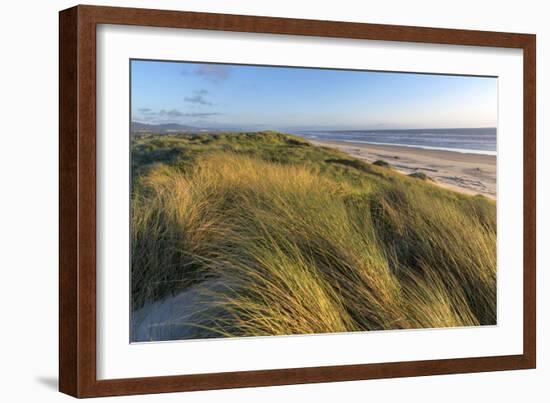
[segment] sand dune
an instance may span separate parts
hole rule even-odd
[[[404,173],[423,172],[433,179],[439,185],[468,194],[481,194],[496,200],[496,156],[424,149],[400,146],[384,145],[374,145],[368,144],[330,141],[322,142],[313,140],[314,144],[336,148],[358,158],[371,162],[378,160],[385,160],[395,169]]]

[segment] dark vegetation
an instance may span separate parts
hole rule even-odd
[[[179,325],[194,328],[193,337],[250,336],[456,326],[492,325],[496,323],[496,210],[494,202],[481,196],[471,197],[438,187],[420,175],[405,176],[380,163],[370,164],[330,148],[314,146],[302,139],[275,132],[225,134],[135,135],[132,141],[132,299],[134,310],[187,289],[199,290],[203,298],[191,320]]]
[[[428,175],[423,172],[414,172],[408,175],[408,176],[412,178],[419,179],[424,181],[429,180],[429,181],[433,181]]]
[[[390,167],[390,165],[387,161],[383,160],[377,160],[373,162],[373,164],[382,167],[386,167],[386,168]]]

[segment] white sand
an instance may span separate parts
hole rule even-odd
[[[322,142],[318,141],[311,141],[317,145],[332,147],[347,153],[356,158],[363,159],[371,163],[377,160],[383,160],[387,162],[395,169],[403,173],[408,174],[415,172],[423,172],[431,178],[439,185],[457,191],[469,194],[481,194],[496,200],[496,156],[479,154],[473,154],[448,151],[432,150],[400,146],[386,145],[374,145],[368,144],[331,141]]]

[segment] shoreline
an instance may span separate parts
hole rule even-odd
[[[407,175],[416,172],[422,172],[434,179],[434,183],[442,187],[470,195],[481,194],[496,201],[496,156],[487,154],[441,150],[395,145],[361,143],[346,141],[321,141],[309,139],[312,144],[334,148],[344,152],[355,158],[361,159],[371,163],[377,160],[383,160],[389,163],[393,169]]]
[[[325,142],[329,142],[333,141],[336,142],[356,144],[375,145],[388,146],[395,147],[399,147],[428,150],[437,151],[455,152],[463,154],[470,154],[483,155],[496,156],[496,152],[490,151],[486,151],[466,149],[462,149],[456,148],[457,149],[448,148],[425,146],[402,144],[397,144],[378,142],[357,141],[351,140],[325,140]],[[314,139],[306,138],[309,140],[318,141]]]

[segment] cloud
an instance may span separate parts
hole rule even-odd
[[[208,113],[187,113],[183,115],[187,117],[200,118],[205,118],[213,116],[217,116],[222,115],[222,113],[216,112],[212,112]]]
[[[224,65],[208,64],[201,64],[194,72],[194,74],[201,76],[205,79],[216,82],[220,82],[225,80],[229,78],[231,71],[229,67]]]
[[[217,112],[183,112],[177,109],[162,109],[155,111],[149,108],[139,108],[138,111],[141,118],[144,121],[156,123],[163,122],[176,121],[180,121],[186,118],[210,118],[208,117],[223,115],[223,113]]]
[[[139,107],[138,112],[144,115],[148,115],[156,113],[151,110],[153,109],[148,108],[140,108]]]
[[[205,96],[209,93],[207,90],[201,89],[199,90],[195,90],[191,96],[184,97],[184,101],[189,102],[195,104],[210,106],[213,106],[212,102],[209,101],[205,99]]]
[[[176,109],[168,110],[161,109],[158,114],[160,116],[177,117],[181,117],[185,115],[180,111]]]

